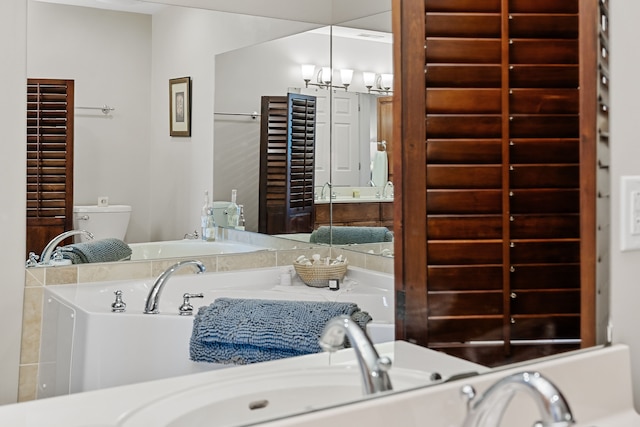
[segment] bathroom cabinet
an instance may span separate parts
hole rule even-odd
[[[316,130],[315,125],[316,97],[291,93],[286,96],[263,96],[261,103],[260,171],[259,196],[259,232],[269,234],[312,232],[314,223],[314,169]]]
[[[397,337],[488,365],[498,365],[596,344],[595,325],[604,323],[596,317],[596,289],[607,289],[608,219],[608,5],[607,1],[533,0],[471,2],[466,0],[430,0],[415,2],[394,1],[394,13],[401,24],[395,47],[396,81],[394,122],[401,124],[393,138],[403,143],[395,145],[396,184],[403,195],[396,209],[396,251]]]
[[[335,203],[331,204],[333,212],[330,217],[330,203],[321,203],[315,204],[315,227],[332,225],[341,226],[369,226],[374,227],[385,226],[393,231],[393,202],[373,202]]]

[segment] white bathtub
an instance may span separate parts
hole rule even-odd
[[[242,243],[230,241],[218,241],[210,242],[199,240],[184,239],[184,240],[163,241],[143,243],[135,243],[129,244],[132,251],[131,260],[144,260],[174,257],[184,257],[251,252],[268,249],[268,248]]]
[[[394,340],[394,319],[393,276],[351,267],[340,291],[308,287],[296,278],[292,286],[279,286],[281,269],[276,267],[233,272],[196,274],[177,274],[168,281],[160,299],[159,314],[153,315],[143,314],[144,304],[153,280],[105,282],[90,284],[50,286],[45,288],[43,326],[38,387],[38,398],[98,389],[227,367],[223,365],[193,362],[189,360],[189,343],[192,327],[192,317],[177,315],[184,293],[204,293],[204,299],[192,299],[193,307],[208,305],[220,296],[296,300],[327,300],[355,302],[374,319],[366,329],[375,344]],[[111,313],[115,290],[121,290],[127,307],[125,313]]]

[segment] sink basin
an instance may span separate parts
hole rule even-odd
[[[320,367],[265,373],[206,385],[176,392],[148,403],[124,415],[118,423],[118,427],[170,427],[235,426],[264,421],[356,400],[363,398],[361,375],[358,366],[346,366]],[[394,390],[408,389],[433,383],[428,372],[406,369],[392,368],[389,372]]]

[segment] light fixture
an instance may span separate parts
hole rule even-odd
[[[373,87],[375,83],[376,78],[376,74],[373,72],[363,72],[363,79],[365,87],[367,88],[369,92],[370,92]]]
[[[311,64],[303,64],[302,63],[301,68],[302,77],[305,82],[305,87],[308,87],[309,83],[314,75],[315,71],[315,65]]]
[[[336,88],[343,88],[346,92],[352,84],[355,70],[346,68],[340,70],[340,78],[341,84],[337,84],[333,83],[333,71],[331,67],[317,67],[312,64],[302,64],[301,69],[302,77],[307,88],[311,85],[327,89]],[[384,93],[388,94],[392,92],[393,80],[393,74],[377,74],[374,72],[366,72],[362,72],[364,85],[369,93],[373,92]],[[312,82],[314,75],[316,81]]]
[[[345,89],[345,91],[348,90],[348,86],[351,84],[353,76],[353,70],[351,69],[342,69],[340,70],[341,78],[341,82]]]
[[[330,67],[322,67],[318,75],[318,80],[317,78],[318,83],[326,85],[327,87],[331,84],[332,80],[332,71]]]

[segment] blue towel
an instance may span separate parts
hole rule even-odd
[[[87,263],[106,262],[118,261],[127,259],[131,256],[132,252],[131,248],[124,242],[119,239],[113,238],[104,239],[68,245],[64,246],[60,248],[63,258],[71,260],[73,264]]]
[[[338,245],[351,244],[358,244],[384,242],[389,242],[393,241],[393,234],[388,228],[384,227],[345,226],[322,226],[312,232],[310,238],[310,243],[322,243]]]
[[[371,319],[368,313],[361,311],[356,303],[320,301],[299,301],[252,299],[217,298],[210,306],[200,307],[194,319],[193,330],[190,342],[190,358],[194,361],[241,365],[321,352],[318,341],[325,325],[330,319],[342,315],[350,315],[363,329]]]

